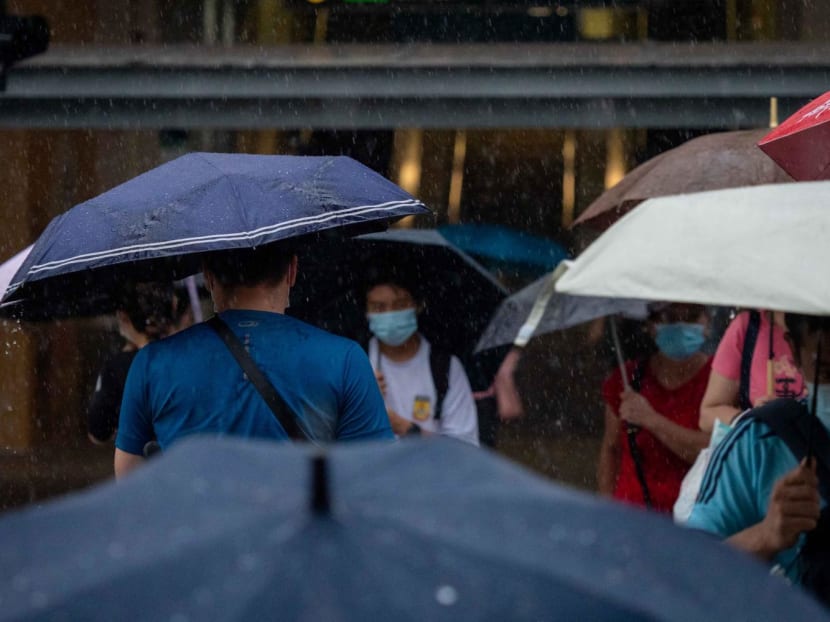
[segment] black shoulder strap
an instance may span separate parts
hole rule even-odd
[[[752,361],[758,336],[761,318],[760,312],[752,309],[749,313],[749,319],[742,350],[738,404],[742,411],[752,408],[750,397],[750,388]]]
[[[449,389],[449,379],[451,359],[451,355],[447,352],[431,347],[430,352],[430,368],[436,392],[436,401],[434,411],[434,420],[440,419],[442,412],[443,404]]]
[[[310,440],[298,424],[295,418],[289,411],[284,401],[262,371],[258,368],[240,340],[218,315],[214,315],[207,323],[221,338],[244,372],[265,401],[279,423],[291,439],[298,440]]]
[[[799,462],[807,455],[810,446],[816,458],[818,476],[823,497],[830,500],[830,437],[823,425],[810,414],[808,408],[801,402],[788,398],[779,398],[750,411],[745,417],[763,421],[784,442]]]

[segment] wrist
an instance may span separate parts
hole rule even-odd
[[[420,436],[422,431],[418,425],[413,422],[410,426],[405,433],[405,436]]]

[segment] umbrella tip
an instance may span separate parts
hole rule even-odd
[[[327,457],[324,452],[313,455],[311,460],[312,472],[312,485],[311,508],[312,513],[319,515],[329,515],[331,511],[329,488],[328,465]]]

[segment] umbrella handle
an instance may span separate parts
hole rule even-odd
[[[618,333],[616,319],[614,316],[609,318],[609,327],[613,343],[613,347],[622,378],[623,385],[625,390],[629,391],[631,388],[626,369],[621,344]]]

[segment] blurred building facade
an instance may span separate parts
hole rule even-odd
[[[42,14],[50,23],[51,43],[48,52],[9,67],[0,97],[0,178],[3,190],[0,260],[31,243],[54,215],[164,161],[193,150],[304,154],[348,154],[385,174],[432,206],[440,223],[483,222],[505,225],[558,239],[576,252],[585,241],[567,228],[581,209],[638,163],[689,138],[709,131],[767,126],[775,114],[783,118],[830,86],[830,3],[795,0],[465,1],[353,0],[7,0],[0,8],[14,15]],[[111,450],[89,446],[82,416],[98,365],[114,340],[99,320],[76,320],[33,326],[3,325],[0,379],[0,509],[103,478],[110,470]],[[544,437],[546,425],[597,389],[597,370],[578,357],[579,333],[571,339],[557,337],[542,347],[522,382],[540,427],[531,434]],[[539,469],[590,486],[590,482],[547,463],[543,445],[527,461]],[[557,371],[586,366],[584,383],[558,387]]]

